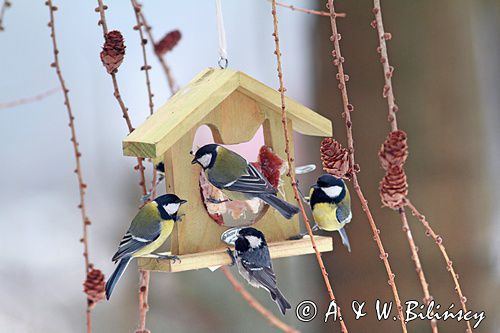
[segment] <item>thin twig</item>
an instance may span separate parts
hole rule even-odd
[[[150,276],[150,272],[146,270],[140,270],[140,276],[139,299],[140,312],[139,323],[139,327],[135,333],[149,333],[149,331],[145,328],[146,324],[146,314],[149,310],[148,299],[149,288]]]
[[[354,109],[349,100],[346,83],[346,77],[343,66],[344,59],[341,54],[339,39],[341,38],[338,32],[334,7],[333,0],[328,0],[327,4],[331,14],[330,18],[332,33],[331,40],[334,46],[334,50],[332,53],[334,60],[334,64],[337,68],[337,78],[339,81],[338,88],[340,89],[343,103],[343,115],[345,122],[347,133],[347,143],[349,155],[349,160],[350,166],[353,171],[352,179],[354,189],[359,199],[363,209],[367,217],[380,254],[380,258],[383,262],[389,279],[388,282],[391,287],[397,307],[398,315],[402,328],[403,332],[407,332],[406,325],[403,314],[403,309],[395,280],[395,275],[392,271],[388,258],[388,254],[385,250],[380,235],[380,231],[377,226],[368,205],[358,181],[357,174],[359,167],[355,162],[353,133],[352,132],[352,122],[350,114]]]
[[[126,123],[129,133],[133,132],[134,128],[131,121],[128,113],[128,109],[125,104],[120,94],[118,82],[116,76],[115,72],[109,74],[111,76],[114,89],[114,93],[113,94],[117,101],[119,105]],[[96,10],[100,15],[100,19],[98,23],[102,28],[104,39],[108,32],[108,29],[105,15],[105,11],[108,7],[104,5],[102,0],[97,0],[98,4]],[[146,187],[143,162],[143,158],[137,158],[138,164],[135,169],[139,171],[140,179],[140,186],[144,196],[148,192]]]
[[[143,12],[141,10],[139,13],[142,23],[143,24],[150,43],[157,58],[161,65],[167,79],[167,81],[171,94],[174,95],[179,89],[179,88],[173,76],[170,68],[168,64],[162,55],[157,52],[155,48],[155,42],[154,38],[152,34],[152,28],[147,22]]]
[[[306,228],[316,255],[317,260],[331,301],[335,303],[336,299],[331,286],[325,266],[321,257],[321,253],[317,248],[309,221],[303,205],[295,176],[293,173],[294,167],[294,160],[290,153],[290,135],[288,132],[287,117],[287,113],[285,101],[285,89],[283,79],[280,45],[279,43],[278,24],[276,0],[272,0],[272,8],[273,24],[274,30],[273,35],[275,42],[275,52],[277,60],[277,68],[279,83],[279,90],[281,99],[282,121],[284,131],[285,143],[285,152],[287,156],[288,170],[287,176],[290,178],[295,198],[299,206],[303,218],[303,222]],[[339,319],[342,330],[342,332],[347,333],[348,331],[343,319],[342,318],[340,306],[338,306]]]
[[[139,270],[141,278],[141,287],[139,290],[139,324],[140,322],[139,330],[146,332],[145,326],[146,320],[146,314],[149,307],[147,303],[147,296],[149,281],[149,271]],[[116,75],[113,71],[111,74],[114,91],[114,95],[121,108],[122,114],[126,122],[130,134],[134,130],[129,116],[128,111],[120,94]],[[97,0],[98,6],[95,10],[99,12],[100,18],[98,23],[102,28],[104,40],[108,32],[108,29],[106,20],[105,11],[108,7],[103,4],[103,0]],[[139,171],[140,177],[140,185],[144,196],[148,193],[146,186],[143,163],[143,158],[137,158],[138,163],[135,169]]]
[[[424,295],[424,304],[428,305],[433,299],[430,293],[429,289],[429,285],[426,279],[424,271],[421,264],[420,258],[418,254],[418,248],[415,243],[410,227],[408,223],[406,213],[404,208],[400,208],[399,213],[402,225],[402,229],[405,233],[409,244],[411,253],[411,257],[414,262],[415,266]],[[438,333],[437,321],[434,317],[430,322],[431,327],[433,333]],[[431,317],[433,317],[434,312],[431,310]]]
[[[143,58],[143,65],[140,69],[145,71],[145,79],[147,88],[149,104],[150,114],[151,116],[154,112],[154,105],[153,98],[154,94],[152,92],[150,79],[149,75],[149,71],[151,67],[148,63],[146,50],[145,46],[148,40],[144,36],[143,29],[142,29],[144,25],[141,21],[140,13],[142,5],[135,0],[131,0],[136,20],[136,26],[134,26],[134,30],[137,30],[139,33],[142,52]],[[151,194],[151,199],[154,199],[156,196],[156,188],[157,170],[153,165],[153,176]]]
[[[384,75],[384,80],[383,97],[387,98],[388,108],[388,121],[390,122],[392,131],[398,130],[396,114],[398,110],[395,100],[392,83],[392,77],[394,69],[390,64],[387,49],[386,40],[391,39],[392,35],[385,32],[383,24],[381,7],[380,4],[380,0],[373,0],[374,5],[373,12],[375,16],[375,21],[372,22],[372,26],[377,28],[379,45],[377,51],[380,55],[380,62],[382,63]]]
[[[428,221],[426,220],[425,216],[420,213],[415,206],[411,203],[409,199],[406,199],[405,203],[407,207],[411,210],[413,215],[421,222],[426,230],[426,235],[433,238],[440,251],[442,255],[445,260],[447,269],[450,273],[452,277],[453,281],[455,285],[455,290],[458,295],[464,314],[468,311],[466,306],[467,298],[464,296],[459,283],[459,277],[454,268],[453,263],[450,259],[444,246],[442,237],[434,232]],[[466,333],[472,333],[471,325],[469,321],[466,321],[467,325]]]
[[[3,103],[0,103],[0,110],[5,109],[13,108],[19,106],[34,103],[42,100],[52,95],[53,95],[61,90],[61,87],[58,86],[36,95],[28,97],[24,97],[19,99]]]
[[[282,7],[287,8],[293,11],[296,11],[308,14],[321,16],[325,17],[329,17],[330,13],[329,12],[313,10],[303,8],[293,5],[285,4],[287,3],[276,2],[276,5]],[[336,13],[337,18],[338,17],[342,17],[342,18],[346,17],[346,13]],[[269,0],[267,1],[271,1],[273,0]]]
[[[148,63],[147,59],[147,55],[145,47],[147,41],[144,37],[143,30],[142,31],[143,24],[140,19],[141,5],[135,0],[131,0],[132,5],[133,7],[137,25],[133,27],[135,31],[136,29],[139,33],[142,52],[143,58],[143,65],[141,68],[145,73],[146,84],[148,93],[150,115],[154,114],[154,109],[153,94],[151,89],[151,85],[149,75],[149,71],[151,67]]]
[[[57,75],[64,97],[64,104],[66,107],[71,135],[71,139],[76,165],[75,172],[77,176],[79,191],[80,202],[78,206],[81,214],[83,229],[83,236],[80,241],[83,243],[83,253],[85,265],[85,277],[90,270],[88,239],[88,228],[91,223],[86,211],[85,198],[85,190],[87,186],[84,181],[81,164],[81,157],[82,155],[79,149],[79,144],[77,138],[74,120],[75,120],[72,110],[68,94],[69,92],[62,74],[59,59],[59,50],[58,50],[56,37],[54,13],[57,9],[57,7],[53,5],[52,0],[48,0],[44,3],[49,7],[50,19],[48,25],[50,29],[50,34],[52,41],[54,60],[50,66],[55,68]],[[89,333],[92,331],[90,302],[87,302],[86,318],[87,318],[86,326]]]
[[[392,79],[394,67],[390,66],[386,41],[392,38],[391,33],[386,33],[383,24],[382,13],[380,0],[373,0],[374,5],[373,12],[375,19],[371,24],[377,31],[379,45],[377,51],[380,55],[380,61],[382,65],[384,76],[384,84],[382,96],[387,99],[388,109],[388,120],[392,131],[398,131],[398,126],[396,114],[398,107],[395,102],[395,98],[393,90]],[[418,249],[414,241],[410,227],[407,221],[406,213],[404,208],[400,208],[399,211],[400,218],[403,226],[403,230],[406,234],[412,255],[411,257],[415,264],[416,269],[424,295],[424,302],[427,306],[433,298],[430,293],[429,286],[424,273],[418,253]],[[438,333],[437,321],[434,318],[430,323],[433,333]]]
[[[249,304],[253,308],[269,321],[269,323],[284,332],[291,333],[296,333],[300,332],[284,323],[265,308],[237,281],[226,266],[222,266],[221,269],[223,273],[232,285],[237,292],[241,294],[241,295]]]
[[[3,21],[5,13],[7,9],[7,8],[11,7],[12,4],[11,1],[7,0],[4,0],[1,7],[0,8],[0,31],[4,31]]]

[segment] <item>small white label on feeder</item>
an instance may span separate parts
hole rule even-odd
[[[221,267],[223,266],[220,265],[216,265],[218,266],[211,266],[207,268],[212,272],[213,272],[220,268]]]
[[[306,174],[314,171],[315,169],[316,171],[316,165],[314,164],[309,164],[307,165],[299,166],[295,168],[295,173],[299,175],[304,174]]]
[[[221,238],[221,240],[225,243],[229,245],[235,245],[235,242],[237,238],[237,235],[239,231],[241,228],[231,228],[222,233]]]

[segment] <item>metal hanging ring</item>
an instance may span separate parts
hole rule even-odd
[[[218,66],[219,64],[220,69],[226,69],[228,65],[228,59],[223,57],[220,57],[218,61]]]

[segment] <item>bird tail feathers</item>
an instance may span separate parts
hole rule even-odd
[[[351,252],[351,248],[348,237],[347,233],[345,229],[346,228],[342,228],[338,230],[338,231],[341,237],[343,245],[347,247],[348,251]]]
[[[270,293],[272,298],[277,304],[282,314],[285,315],[287,309],[291,309],[291,305],[290,304],[283,295],[278,288],[274,291],[271,291]]]
[[[296,214],[300,211],[299,208],[281,199],[275,195],[273,194],[262,194],[258,196],[258,197],[265,202],[277,210],[282,215],[287,219],[290,219]]]
[[[132,258],[131,256],[126,256],[128,257],[123,257],[119,262],[115,270],[109,278],[106,283],[105,289],[106,293],[106,297],[108,301],[109,300],[116,284],[119,280],[130,262]]]

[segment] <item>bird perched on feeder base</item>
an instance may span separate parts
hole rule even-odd
[[[123,274],[130,261],[134,258],[150,254],[154,254],[156,258],[174,260],[180,260],[177,256],[160,255],[153,253],[156,250],[165,242],[170,235],[174,227],[174,223],[180,220],[177,214],[179,207],[188,201],[179,198],[173,194],[165,194],[148,203],[142,207],[132,221],[128,230],[122,239],[117,250],[111,261],[118,262],[118,265],[106,283],[106,298],[109,299],[116,284]]]
[[[283,216],[287,219],[291,219],[300,209],[277,197],[277,191],[261,173],[251,164],[238,154],[228,149],[217,144],[207,144],[196,151],[192,164],[198,163],[203,169],[209,182],[213,185],[218,188],[231,200],[245,200],[255,198],[259,198],[277,210]]]
[[[344,181],[329,174],[325,174],[318,178],[316,184],[312,186],[310,191],[309,200],[314,219],[319,229],[327,231],[338,231],[342,239],[343,244],[347,247],[348,251],[352,252],[347,234],[345,230],[345,225],[351,221],[352,217],[349,192]]]
[[[253,287],[266,289],[270,294],[272,299],[276,302],[282,314],[285,315],[286,310],[292,307],[278,288],[275,274],[272,267],[271,259],[264,234],[255,228],[248,227],[239,230],[235,244],[235,253],[229,247],[227,251],[231,258],[234,265],[236,264],[240,275],[246,279]]]

